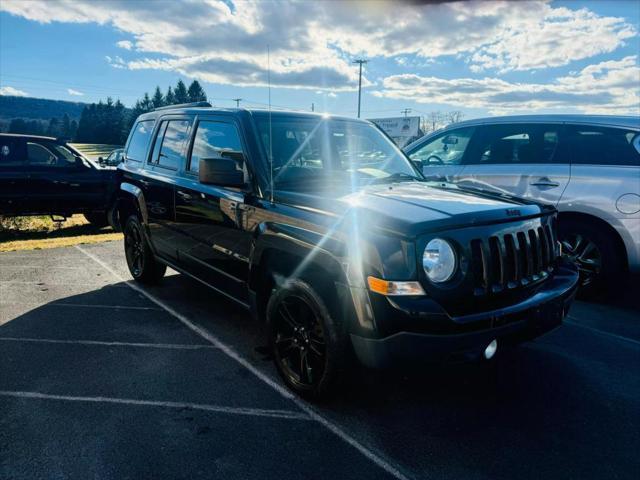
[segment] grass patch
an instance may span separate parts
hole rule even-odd
[[[52,248],[75,245],[85,243],[94,243],[106,241],[118,240],[122,238],[122,234],[114,231],[109,227],[100,229],[88,223],[82,215],[75,215],[62,222],[53,222],[49,216],[39,216],[0,218],[0,252],[8,251]]]

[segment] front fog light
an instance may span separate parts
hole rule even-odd
[[[428,242],[423,254],[423,267],[428,279],[435,283],[441,283],[451,279],[455,272],[456,266],[456,255],[451,245],[445,240],[437,238]]]

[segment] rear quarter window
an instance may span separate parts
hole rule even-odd
[[[566,141],[566,149],[569,153],[572,163],[577,164],[608,165],[633,166],[640,166],[640,153],[639,149],[640,141],[640,133],[625,129],[584,126],[571,126],[567,128]]]
[[[147,120],[139,122],[133,127],[125,154],[127,160],[142,162],[145,157],[155,122],[154,120]]]

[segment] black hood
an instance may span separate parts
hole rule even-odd
[[[423,182],[401,182],[390,184],[372,185],[364,187],[358,191],[330,199],[323,195],[319,198],[314,195],[294,195],[289,201],[303,207],[320,208],[334,215],[344,215],[348,213],[357,217],[361,227],[378,229],[396,235],[413,237],[428,231],[435,231],[445,228],[461,228],[469,226],[512,221],[553,211],[553,209],[531,202],[517,198],[467,190],[449,184],[439,185]]]

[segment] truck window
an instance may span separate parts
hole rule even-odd
[[[188,137],[190,124],[190,120],[168,120],[164,131],[164,135],[160,138],[163,128],[162,124],[154,148],[154,157],[152,157],[152,162],[156,162],[159,166],[173,170],[177,170],[181,164],[185,156],[184,154],[185,144]],[[155,156],[157,150],[157,159]],[[158,149],[156,147],[160,145]]]
[[[200,121],[197,128],[188,171],[196,173],[199,171],[199,160],[203,158],[213,158],[223,156],[240,160],[244,157],[239,133],[235,125],[226,123],[211,121]]]
[[[134,126],[128,144],[126,152],[126,159],[129,160],[140,162],[144,161],[145,156],[155,121],[153,120],[140,121]]]
[[[24,165],[26,160],[25,144],[23,140],[9,137],[0,137],[0,167],[12,167]]]

